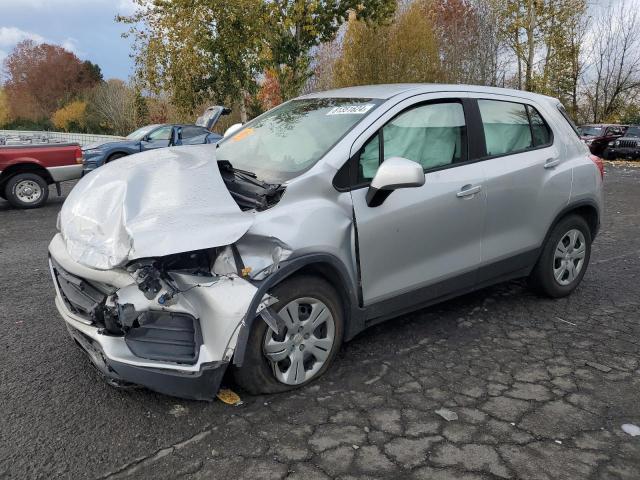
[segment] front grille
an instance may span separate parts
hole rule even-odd
[[[106,294],[85,280],[70,273],[65,270],[51,257],[51,268],[54,281],[58,284],[58,289],[65,304],[70,311],[81,318],[89,322],[93,323],[95,310],[106,298]]]
[[[622,148],[636,148],[638,144],[638,141],[630,140],[620,140],[619,143],[619,147]]]

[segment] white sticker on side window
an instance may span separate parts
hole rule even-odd
[[[332,108],[326,115],[342,115],[349,114],[362,115],[366,113],[376,105],[370,104],[365,104],[363,105],[348,105],[336,107]]]

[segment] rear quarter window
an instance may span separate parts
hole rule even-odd
[[[566,110],[563,105],[559,104],[558,105],[557,107],[562,116],[570,126],[576,135],[576,136],[580,138],[581,136],[580,132],[578,128],[571,118]]]

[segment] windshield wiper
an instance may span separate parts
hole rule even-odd
[[[232,196],[243,210],[254,209],[263,210],[278,202],[284,190],[282,186],[277,184],[272,184],[259,180],[255,173],[239,169],[234,168],[230,162],[226,160],[218,160],[218,164],[224,181]]]

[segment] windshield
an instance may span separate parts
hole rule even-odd
[[[371,111],[379,105],[382,101],[363,98],[319,98],[294,100],[286,103],[264,114],[250,122],[241,130],[218,145],[217,161],[227,160],[235,168],[255,173],[259,178],[272,183],[281,183],[294,177],[310,168],[328,152],[339,140]]]
[[[139,141],[141,140],[155,128],[159,125],[149,125],[140,128],[129,134],[126,138],[130,140]]]
[[[625,134],[625,137],[640,137],[640,127],[629,127]]]
[[[580,131],[583,136],[601,136],[603,133],[603,127],[587,126],[582,126],[581,128],[580,126]]]

